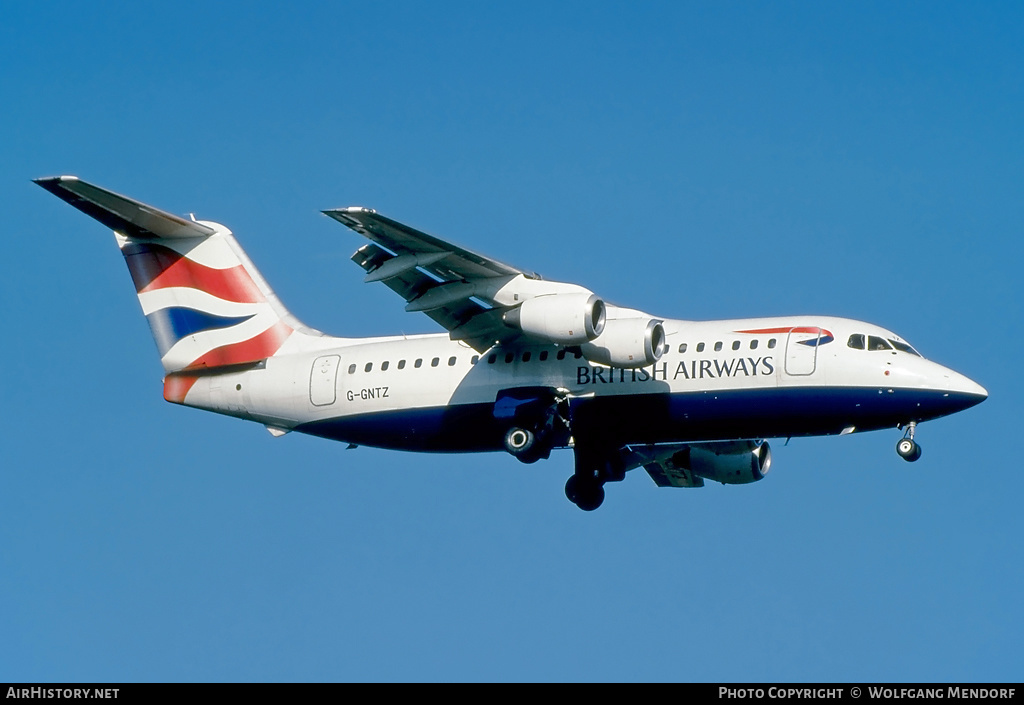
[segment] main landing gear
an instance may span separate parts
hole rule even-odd
[[[583,511],[593,511],[602,505],[605,497],[604,483],[612,481],[620,481],[624,478],[627,465],[622,448],[604,438],[593,437],[573,443],[567,390],[547,387],[526,387],[498,391],[494,408],[494,416],[505,428],[503,443],[505,450],[523,463],[532,463],[549,456],[554,448],[570,446],[574,449],[575,471],[565,484],[565,496]]]
[[[549,457],[553,448],[564,446],[569,438],[568,402],[564,390],[536,387],[500,391],[495,404],[495,417],[511,424],[505,434],[503,440],[506,451],[524,463],[532,463]]]
[[[905,435],[897,444],[896,449],[898,454],[905,460],[912,463],[921,457],[922,451],[920,445],[915,442],[914,438],[916,427],[916,422],[912,421],[906,425]]]
[[[595,477],[574,474],[568,478],[565,487],[566,497],[584,511],[592,511],[600,507],[604,500],[605,494],[602,481]]]
[[[530,429],[519,427],[511,427],[504,437],[504,444],[507,451],[523,463],[534,463],[542,457],[548,457],[544,453],[550,453],[550,449],[545,449],[537,444],[537,435]]]
[[[602,505],[605,497],[604,484],[621,481],[625,478],[627,467],[631,467],[626,451],[613,445],[601,445],[591,440],[578,441],[574,448],[575,472],[567,481],[565,487],[566,497],[580,509],[584,511],[593,511]]]

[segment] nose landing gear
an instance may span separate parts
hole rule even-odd
[[[905,460],[912,463],[921,457],[922,451],[920,445],[915,442],[914,438],[916,427],[916,422],[912,421],[907,424],[905,435],[897,444],[896,449],[898,454]]]

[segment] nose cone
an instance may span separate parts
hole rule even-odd
[[[955,399],[960,409],[967,409],[980,403],[988,397],[988,393],[986,389],[974,381],[963,375],[948,369],[944,369],[944,386],[948,391],[950,398]]]

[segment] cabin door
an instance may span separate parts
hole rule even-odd
[[[821,328],[813,328],[802,327],[790,329],[787,340],[785,367],[786,373],[792,376],[807,376],[813,374],[816,368],[816,356],[821,333]]]
[[[327,406],[335,403],[337,399],[337,379],[340,366],[340,355],[326,355],[317,358],[313,363],[310,375],[310,401],[315,406]]]

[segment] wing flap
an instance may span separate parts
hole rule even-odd
[[[77,209],[111,229],[133,238],[146,239],[173,239],[207,237],[215,232],[212,228],[152,207],[135,200],[82,181],[73,176],[59,176],[33,180],[39,185]]]

